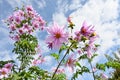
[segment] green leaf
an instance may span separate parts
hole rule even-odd
[[[113,61],[113,58],[110,56],[106,54],[105,53],[105,57],[106,57],[108,61]]]
[[[66,80],[66,75],[63,73],[59,73],[61,74],[56,74],[53,80]]]
[[[81,66],[79,62],[76,62],[76,66],[77,66],[81,68]]]
[[[65,51],[68,47],[66,45],[62,45],[59,50],[59,55],[64,49]]]
[[[59,54],[55,53],[51,53],[53,54],[49,54],[57,60],[59,60]]]
[[[106,62],[105,64],[108,68],[111,67],[116,69],[120,69],[120,63],[119,62],[109,61],[110,62]]]
[[[75,73],[74,72],[73,76],[71,80],[76,80],[77,77],[78,79],[78,75],[82,75],[85,71],[86,74],[86,72],[90,72],[88,68],[84,66],[83,66],[81,67],[79,68],[81,69],[77,69]]]
[[[88,58],[87,55],[88,54],[84,54],[82,55],[77,59],[79,60],[83,59],[87,59]]]
[[[105,69],[106,65],[104,64],[96,64],[96,68],[101,69],[99,70],[104,70],[105,72]]]
[[[97,55],[98,57],[98,54],[93,54],[91,58],[88,59],[90,63]]]
[[[101,45],[97,44],[93,44],[96,46],[94,47],[99,47]]]
[[[85,66],[83,66],[82,69],[82,73],[85,72],[89,72],[89,69]]]

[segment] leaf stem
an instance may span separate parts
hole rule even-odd
[[[65,54],[59,63],[56,69],[55,70],[55,71],[52,76],[51,80],[53,79],[56,73],[62,62],[65,58],[67,54],[68,54],[70,49],[72,48],[70,47],[74,44],[72,43],[67,50]]]

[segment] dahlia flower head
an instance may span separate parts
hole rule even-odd
[[[53,48],[60,48],[62,44],[68,41],[68,33],[63,29],[66,27],[62,26],[59,26],[58,24],[54,22],[53,26],[52,27],[48,27],[47,29],[48,35],[46,39],[46,43],[48,44],[48,47],[52,49]]]
[[[8,63],[4,65],[3,68],[0,69],[0,79],[5,78],[3,77],[8,77],[9,73],[10,73],[13,66],[13,64],[12,63]]]

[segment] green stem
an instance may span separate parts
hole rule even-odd
[[[71,47],[73,43],[72,43],[68,49],[67,50],[65,54],[59,63],[55,71],[52,76],[51,80],[53,79],[56,73],[62,62],[65,58],[67,54],[68,54]]]
[[[94,79],[95,80],[95,75],[93,69],[93,67],[91,61],[89,61],[90,66],[92,70],[92,74]]]

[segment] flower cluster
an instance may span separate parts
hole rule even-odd
[[[84,42],[85,44],[85,45],[82,49],[82,51],[79,50],[79,52],[82,52],[83,50],[87,52],[87,56],[90,58],[92,55],[92,51],[95,50],[96,46],[95,48],[94,42],[98,36],[95,31],[94,28],[94,26],[90,25],[86,25],[88,24],[84,21],[80,30],[76,32],[75,33],[75,38],[74,39],[79,42]]]
[[[9,17],[6,21],[7,25],[8,24],[10,31],[11,35],[10,36],[12,39],[17,40],[19,39],[19,35],[24,34],[25,33],[30,34],[35,30],[39,29],[43,30],[46,22],[44,21],[40,15],[38,15],[38,13],[31,7],[33,6],[31,6],[27,5],[29,6],[23,7],[22,9],[18,9],[12,14],[14,15],[9,16]]]
[[[9,63],[5,64],[3,68],[0,69],[0,79],[2,79],[4,77],[8,77],[8,76],[11,71],[13,64],[12,63]]]

